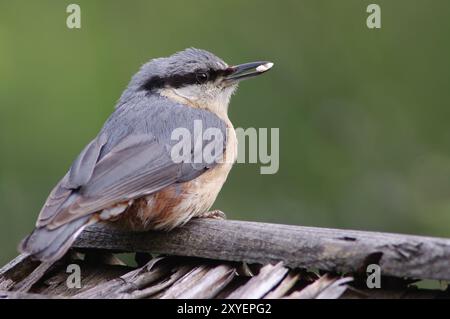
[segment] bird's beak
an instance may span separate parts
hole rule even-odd
[[[224,80],[229,83],[235,83],[245,79],[247,79],[264,73],[273,67],[274,63],[266,61],[260,61],[258,62],[252,62],[229,67],[226,71],[227,75],[225,76]]]

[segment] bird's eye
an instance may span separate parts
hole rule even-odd
[[[200,72],[196,73],[196,79],[199,84],[203,84],[204,83],[208,80],[209,76],[208,73],[204,72]]]

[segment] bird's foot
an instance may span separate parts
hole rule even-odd
[[[227,219],[226,214],[223,212],[219,210],[212,210],[198,215],[195,217],[200,218],[210,218],[214,219],[223,220]]]

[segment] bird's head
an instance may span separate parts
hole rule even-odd
[[[140,71],[134,76],[128,90],[143,92],[147,94],[159,94],[192,107],[205,108],[219,115],[226,115],[230,99],[240,81],[259,75],[267,71],[272,67],[273,63],[265,61],[248,63],[230,66],[221,59],[209,52],[201,49],[191,48],[178,52],[169,57],[153,59],[141,67]]]

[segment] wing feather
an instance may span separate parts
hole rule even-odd
[[[171,139],[171,132],[178,127],[184,127],[193,133],[195,120],[201,121],[204,129],[211,127],[219,128],[226,138],[226,124],[215,115],[207,111],[181,106],[165,99],[153,99],[125,108],[118,108],[111,116],[97,138],[87,145],[74,162],[69,171],[52,191],[42,209],[36,226],[54,229],[77,219],[110,207],[116,204],[156,192],[172,184],[192,180],[216,164],[211,162],[199,163],[175,163],[170,156],[170,148],[175,143]],[[227,139],[217,141],[224,151]],[[202,136],[192,134],[195,144]],[[203,146],[211,141],[201,141]],[[223,154],[216,154],[219,159]]]

